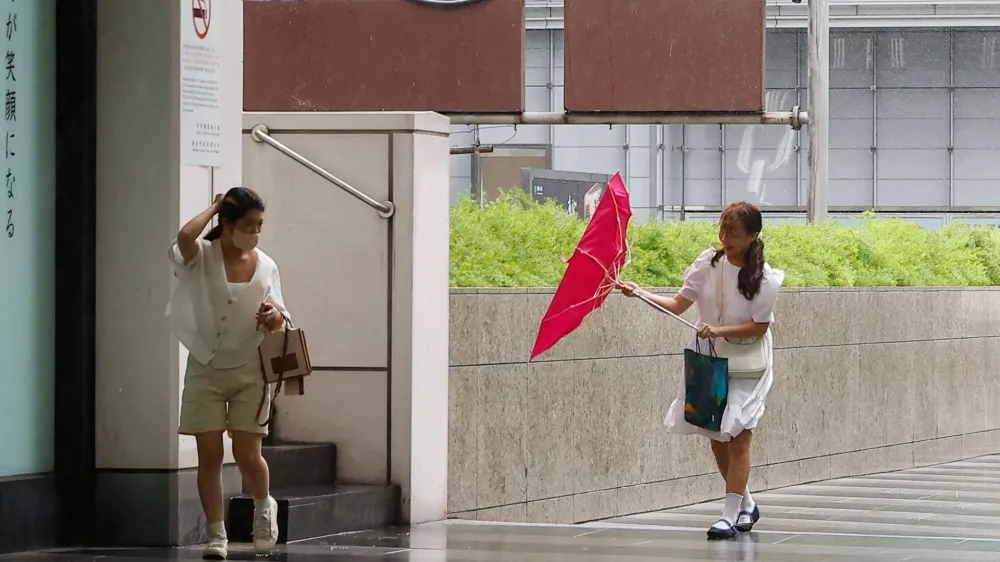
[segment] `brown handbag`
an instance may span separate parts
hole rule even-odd
[[[294,327],[286,316],[286,327],[284,331],[266,334],[258,349],[259,360],[265,387],[257,413],[258,421],[263,409],[267,394],[267,385],[276,383],[273,393],[267,420],[260,424],[262,428],[271,422],[275,407],[275,401],[285,381],[296,382],[299,396],[305,393],[304,378],[312,373],[312,369],[305,335],[302,330]]]

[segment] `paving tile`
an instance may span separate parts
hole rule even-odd
[[[846,478],[755,494],[763,516],[753,532],[731,541],[706,541],[705,529],[717,519],[722,505],[720,501],[588,523],[583,525],[450,520],[413,526],[331,536],[289,544],[270,559],[292,562],[344,562],[370,560],[425,562],[497,562],[511,560],[547,562],[667,561],[684,562],[742,560],[760,562],[795,562],[818,560],[837,562],[884,562],[1000,561],[1000,455],[966,461],[883,474]],[[109,562],[134,562],[201,559],[199,547],[176,549],[80,549],[0,556],[0,562],[82,562],[100,559]],[[528,502],[527,509],[539,508],[537,520],[556,521],[570,517],[573,504],[569,497],[544,505]],[[248,545],[232,545],[230,560],[255,560]],[[489,519],[490,512],[480,510],[478,519]]]

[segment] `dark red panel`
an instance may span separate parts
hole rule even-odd
[[[519,112],[524,110],[524,0],[488,0],[465,6],[428,6],[405,0],[245,0],[244,5],[244,108],[249,111],[366,111]]]
[[[566,2],[565,13],[565,106],[569,112],[762,112],[764,103],[765,7],[763,0],[572,0]]]

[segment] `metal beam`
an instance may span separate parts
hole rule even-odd
[[[466,155],[484,153],[494,153],[494,145],[474,145],[472,146],[465,146],[451,147],[450,152],[451,155]]]
[[[555,125],[559,124],[576,125],[592,124],[607,125],[681,124],[696,125],[706,124],[725,125],[787,125],[797,129],[810,122],[808,113],[796,107],[788,111],[765,111],[761,113],[645,113],[641,112],[619,113],[588,113],[584,114],[552,112],[525,112],[518,114],[448,114],[453,124],[486,125]]]
[[[829,7],[828,0],[809,0],[808,50],[808,93],[810,121],[808,130],[809,148],[808,158],[809,178],[807,197],[807,221],[812,222],[822,222],[826,220],[828,207],[829,145]]]

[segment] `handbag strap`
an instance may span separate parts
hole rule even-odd
[[[724,284],[723,279],[726,260],[725,254],[722,258],[723,259],[719,260],[718,275],[716,275],[716,303],[718,314],[718,322],[720,326],[723,324],[723,310],[724,288]]]
[[[708,340],[709,351],[709,355],[713,357],[718,357],[715,347],[713,338]],[[695,337],[695,342],[696,350],[695,348],[696,353],[701,354],[700,343],[700,338]]]
[[[264,387],[258,407],[255,419],[259,420],[268,394],[267,390],[268,382],[264,368],[263,355],[258,350],[258,356],[260,365],[261,375],[264,383]],[[259,427],[265,427],[270,424],[274,414],[276,399],[283,383],[283,373],[279,373],[277,383],[272,394],[270,407],[268,413],[267,419],[263,422],[259,423]]]
[[[258,407],[255,419],[259,420],[266,400],[268,382],[264,364],[264,358],[258,346],[258,356],[261,374],[264,383],[264,387]],[[273,391],[267,419],[258,425],[261,427],[265,427],[271,423],[275,409],[275,405],[277,397],[283,385],[284,372],[278,373],[278,381]],[[282,347],[282,358],[287,354],[289,339],[289,331],[294,329],[289,317],[283,314],[286,323]]]
[[[723,326],[723,321],[722,317],[723,313],[724,295],[724,271],[727,260],[725,256],[718,262],[720,265],[718,273],[716,277],[716,301],[719,318],[719,325]],[[750,343],[753,343],[764,338],[760,337],[754,337]],[[729,343],[733,343],[727,338],[722,338]]]

